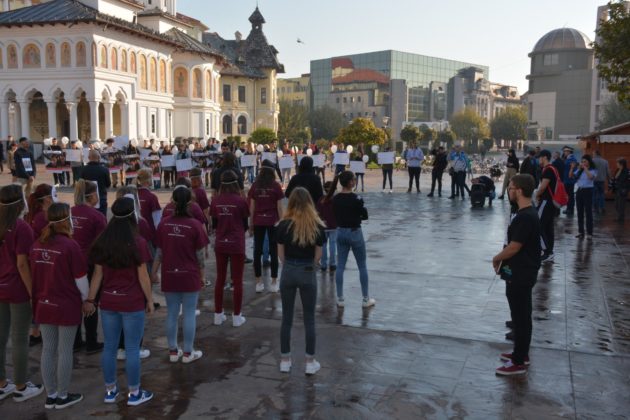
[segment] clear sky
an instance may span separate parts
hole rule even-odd
[[[570,27],[580,30],[593,40],[598,6],[606,4],[606,0],[320,0],[258,0],[259,8],[266,21],[264,31],[270,43],[278,49],[280,61],[285,65],[286,73],[280,77],[291,77],[310,72],[310,60],[349,54],[390,49],[464,61],[490,66],[490,81],[517,86],[522,94],[527,90],[526,76],[529,71],[530,61],[527,55],[533,48],[538,39],[551,30],[563,27]],[[178,8],[181,13],[197,18],[225,38],[232,40],[237,29],[246,37],[250,30],[250,24],[247,19],[256,7],[256,0],[178,0]],[[304,44],[296,42],[299,37]]]

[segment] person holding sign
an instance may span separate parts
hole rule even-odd
[[[354,157],[350,163],[350,170],[355,173],[357,180],[354,191],[357,191],[359,182],[360,179],[361,185],[361,192],[364,192],[364,183],[365,167],[365,163],[363,160],[363,153],[358,150]]]
[[[412,141],[406,151],[405,151],[403,156],[407,164],[409,176],[409,186],[407,192],[409,194],[412,190],[413,182],[415,179],[415,182],[417,193],[420,193],[420,189],[419,185],[421,170],[421,164],[424,159],[424,155],[421,149],[417,147],[416,143]]]
[[[343,143],[340,143],[337,148],[336,152],[334,154],[334,159],[335,171],[334,175],[336,176],[345,171],[346,166],[349,162],[349,157],[347,156],[347,152],[344,147]]]
[[[378,160],[382,170],[382,189],[383,193],[385,192],[386,182],[387,178],[389,181],[389,193],[393,193],[392,178],[393,174],[394,154],[395,153],[391,152],[389,147],[386,147],[385,152],[378,153]]]
[[[101,157],[98,151],[94,150],[90,150],[88,154],[88,164],[82,168],[81,175],[82,179],[95,182],[98,186],[98,194],[100,202],[98,209],[106,217],[108,204],[107,199],[107,190],[111,185],[111,178],[108,169],[100,163]]]
[[[30,195],[35,177],[36,177],[36,164],[35,159],[29,148],[29,140],[25,137],[19,138],[19,148],[14,152],[15,172],[16,181],[21,185],[25,187],[25,195]]]

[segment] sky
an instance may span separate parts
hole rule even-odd
[[[310,72],[310,60],[337,56],[390,49],[490,66],[490,81],[517,86],[521,94],[526,92],[530,61],[528,54],[542,36],[553,29],[568,27],[580,30],[593,40],[598,6],[606,4],[607,0],[329,0],[258,0],[258,5],[267,23],[263,28],[269,42],[277,48],[280,60],[285,66],[286,73],[279,77],[293,77]],[[256,0],[178,0],[178,12],[200,19],[213,31],[228,39],[234,39],[234,33],[239,30],[245,38],[251,29],[248,19],[256,6]]]

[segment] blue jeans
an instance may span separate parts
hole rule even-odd
[[[104,377],[106,386],[110,387],[116,384],[116,359],[119,339],[122,331],[124,331],[126,356],[126,363],[125,368],[129,390],[132,392],[140,388],[140,344],[144,331],[145,311],[129,312],[118,312],[105,310],[101,310],[101,320],[104,338],[104,347],[102,357],[102,364]]]
[[[605,182],[603,181],[594,181],[593,198],[593,206],[595,210],[603,210],[605,206],[604,202],[605,198],[604,186]]]
[[[302,304],[306,346],[305,347],[307,356],[315,356],[315,350],[316,335],[315,330],[315,310],[317,298],[317,283],[312,260],[286,260],[282,269],[280,283],[280,289],[282,304],[281,345],[281,354],[286,357],[290,354],[291,332],[294,312],[295,298],[298,288]]]
[[[182,329],[183,327],[183,353],[191,353],[193,350],[193,344],[195,336],[196,322],[195,310],[196,310],[199,292],[166,292],[165,296],[167,304],[166,332],[169,350],[177,350],[178,320],[181,305],[183,316]]]
[[[329,259],[331,266],[336,266],[336,257],[337,235],[337,230],[325,230],[326,240],[322,247],[322,256],[320,261],[320,265],[324,268],[328,266]]]
[[[337,244],[338,262],[336,274],[337,297],[343,297],[343,276],[350,249],[352,251],[357,263],[359,271],[362,293],[364,298],[369,297],[368,288],[368,275],[366,261],[366,247],[361,228],[352,229],[350,228],[337,228]]]

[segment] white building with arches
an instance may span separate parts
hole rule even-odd
[[[275,73],[283,70],[277,59],[270,69],[259,69],[260,65],[269,65],[268,60],[250,65],[204,41],[203,34],[208,28],[199,21],[177,13],[176,0],[51,0],[21,7],[14,1],[3,0],[3,9],[11,9],[0,14],[0,139],[25,136],[37,142],[44,138],[65,136],[86,141],[103,140],[112,136],[125,135],[131,138],[152,138],[171,141],[176,137],[226,137],[222,125],[225,108],[221,81],[223,72],[242,73],[243,80],[262,80],[262,75],[275,78]],[[259,125],[274,128],[277,120],[277,103],[271,103]],[[257,115],[253,94],[241,113],[247,116],[247,128],[253,128],[252,115]]]

